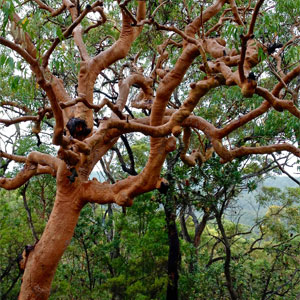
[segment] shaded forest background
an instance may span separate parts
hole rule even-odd
[[[130,209],[125,212],[116,206],[87,205],[83,211],[73,239],[58,268],[49,299],[165,299],[168,279],[168,254],[169,250],[168,227],[164,207],[165,203],[158,192],[151,192],[138,198]],[[299,263],[299,235],[300,217],[299,208],[300,190],[296,183],[287,177],[278,176],[258,181],[256,190],[247,189],[236,195],[228,207],[222,222],[230,243],[232,254],[231,266],[234,286],[244,295],[239,299],[260,299],[266,291],[265,299],[295,299],[300,292]],[[1,277],[0,291],[1,299],[16,299],[19,291],[21,274],[17,262],[17,257],[23,251],[24,245],[33,245],[36,236],[41,234],[48,218],[53,199],[54,181],[49,175],[37,178],[24,188],[17,191],[1,191],[0,239]],[[198,207],[189,206],[191,211],[185,215],[185,222],[190,240],[186,238],[182,222],[182,206],[187,199],[178,199],[176,224],[180,241],[179,299],[229,299],[224,276],[225,250],[220,242],[223,238],[214,218],[207,222],[197,250],[192,243],[195,234],[196,218],[201,222],[205,213]],[[104,175],[94,171],[93,175],[103,179]],[[184,183],[187,191],[185,178],[177,180]]]

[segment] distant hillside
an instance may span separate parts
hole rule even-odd
[[[262,186],[276,187],[282,189],[289,187],[299,187],[296,183],[286,176],[279,176],[274,178],[269,178],[261,182],[259,187],[254,191],[249,193],[245,192],[241,193],[237,198],[237,201],[235,205],[233,205],[237,207],[237,211],[240,211],[242,215],[240,219],[240,223],[251,226],[257,215],[261,216],[265,214],[268,209],[264,207],[260,207],[255,198],[257,194],[261,191]],[[96,178],[101,182],[108,180],[99,172],[92,172],[89,179]],[[233,220],[237,215],[229,213],[226,217]],[[297,180],[300,181],[300,177],[298,177]]]
[[[275,178],[269,178],[263,182],[263,185],[266,186],[271,186],[281,188],[281,189],[287,187],[299,187],[297,184],[288,177],[286,176],[279,176]],[[297,180],[300,181],[300,177],[297,178]]]
[[[242,217],[240,220],[241,223],[248,225],[252,225],[257,215],[262,216],[267,210],[268,208],[260,207],[255,198],[257,194],[261,191],[262,186],[275,187],[282,189],[289,187],[300,187],[296,183],[286,176],[280,176],[273,178],[269,178],[262,182],[258,188],[254,191],[250,193],[244,192],[240,194],[237,200],[237,207],[240,207],[242,210]],[[297,178],[297,180],[300,181],[300,177]]]

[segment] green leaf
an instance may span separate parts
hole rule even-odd
[[[15,62],[14,62],[13,58],[9,57],[6,62],[8,66],[9,66],[11,70],[14,70],[15,66]]]
[[[0,56],[0,66],[3,66],[7,58],[7,56],[3,54]]]
[[[62,41],[64,38],[63,33],[60,27],[56,27],[56,36]]]
[[[19,88],[18,87],[20,80],[20,76],[17,76],[13,77],[13,78],[11,82],[11,88],[14,92],[15,91]]]
[[[261,47],[259,48],[258,49],[258,57],[260,61],[264,61],[265,60],[267,56]]]

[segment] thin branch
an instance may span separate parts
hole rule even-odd
[[[102,3],[101,1],[97,1],[91,6],[87,6],[83,11],[74,21],[62,34],[64,38],[67,38],[72,32],[75,28],[83,19],[86,15],[96,7],[100,5]],[[48,64],[48,63],[50,56],[55,49],[57,45],[61,42],[61,37],[60,39],[59,37],[55,39],[51,46],[43,56],[42,62],[42,66],[45,68]]]
[[[84,103],[85,105],[86,106],[91,109],[94,109],[95,112],[97,112],[106,105],[122,120],[125,120],[126,118],[119,109],[117,105],[115,105],[112,103],[106,98],[103,99],[99,105],[97,105],[89,103],[85,97],[86,96],[80,95],[79,96],[79,97],[71,101],[67,102],[62,102],[60,103],[60,107],[63,109],[74,105],[80,102]]]
[[[121,135],[121,138],[124,144],[128,154],[130,160],[132,173],[135,173],[133,174],[131,175],[137,175],[137,172],[135,170],[135,165],[134,156],[131,148],[125,135]]]
[[[299,181],[288,173],[280,164],[276,158],[276,156],[272,153],[271,155],[273,158],[278,167],[281,171],[282,172],[285,174],[292,180],[300,186],[300,181]]]
[[[13,42],[10,41],[6,39],[1,36],[0,37],[0,44],[1,44],[15,51],[28,62],[32,66],[37,64],[36,58],[35,60],[27,51],[24,50],[24,49]]]

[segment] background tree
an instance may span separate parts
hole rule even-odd
[[[36,0],[23,2],[1,1],[1,16],[2,30],[0,41],[3,50],[0,60],[2,73],[9,84],[3,84],[1,106],[5,115],[0,122],[6,126],[15,125],[15,134],[23,138],[1,153],[3,170],[7,172],[7,165],[11,161],[25,165],[13,178],[3,177],[0,181],[0,186],[8,190],[20,187],[36,175],[49,174],[56,178],[56,196],[49,220],[39,240],[24,254],[24,273],[19,299],[48,299],[52,280],[59,261],[71,240],[81,211],[87,203],[132,205],[134,197],[155,189],[165,191],[169,184],[159,176],[167,154],[176,149],[176,137],[181,140],[180,159],[190,167],[205,163],[215,151],[223,164],[244,156],[287,151],[300,158],[299,141],[298,77],[300,72],[298,53],[298,11],[297,0],[286,3],[275,2],[272,7],[260,0],[256,2],[223,0],[202,4],[192,1],[155,2],[151,1],[81,2],[77,1],[45,2]],[[121,136],[127,133],[140,133],[150,136],[148,159],[143,168],[135,169],[134,154],[124,136],[122,140],[128,152],[129,168],[123,161],[122,168],[126,167],[132,175],[110,183],[88,178],[98,161],[105,165],[103,157],[115,144]],[[86,253],[88,263],[87,242],[79,232],[76,236]],[[89,288],[93,285],[93,274],[88,266]],[[31,125],[25,129],[17,123],[31,121]],[[36,138],[36,144],[32,146],[32,133]],[[2,138],[11,143],[3,131]]]

